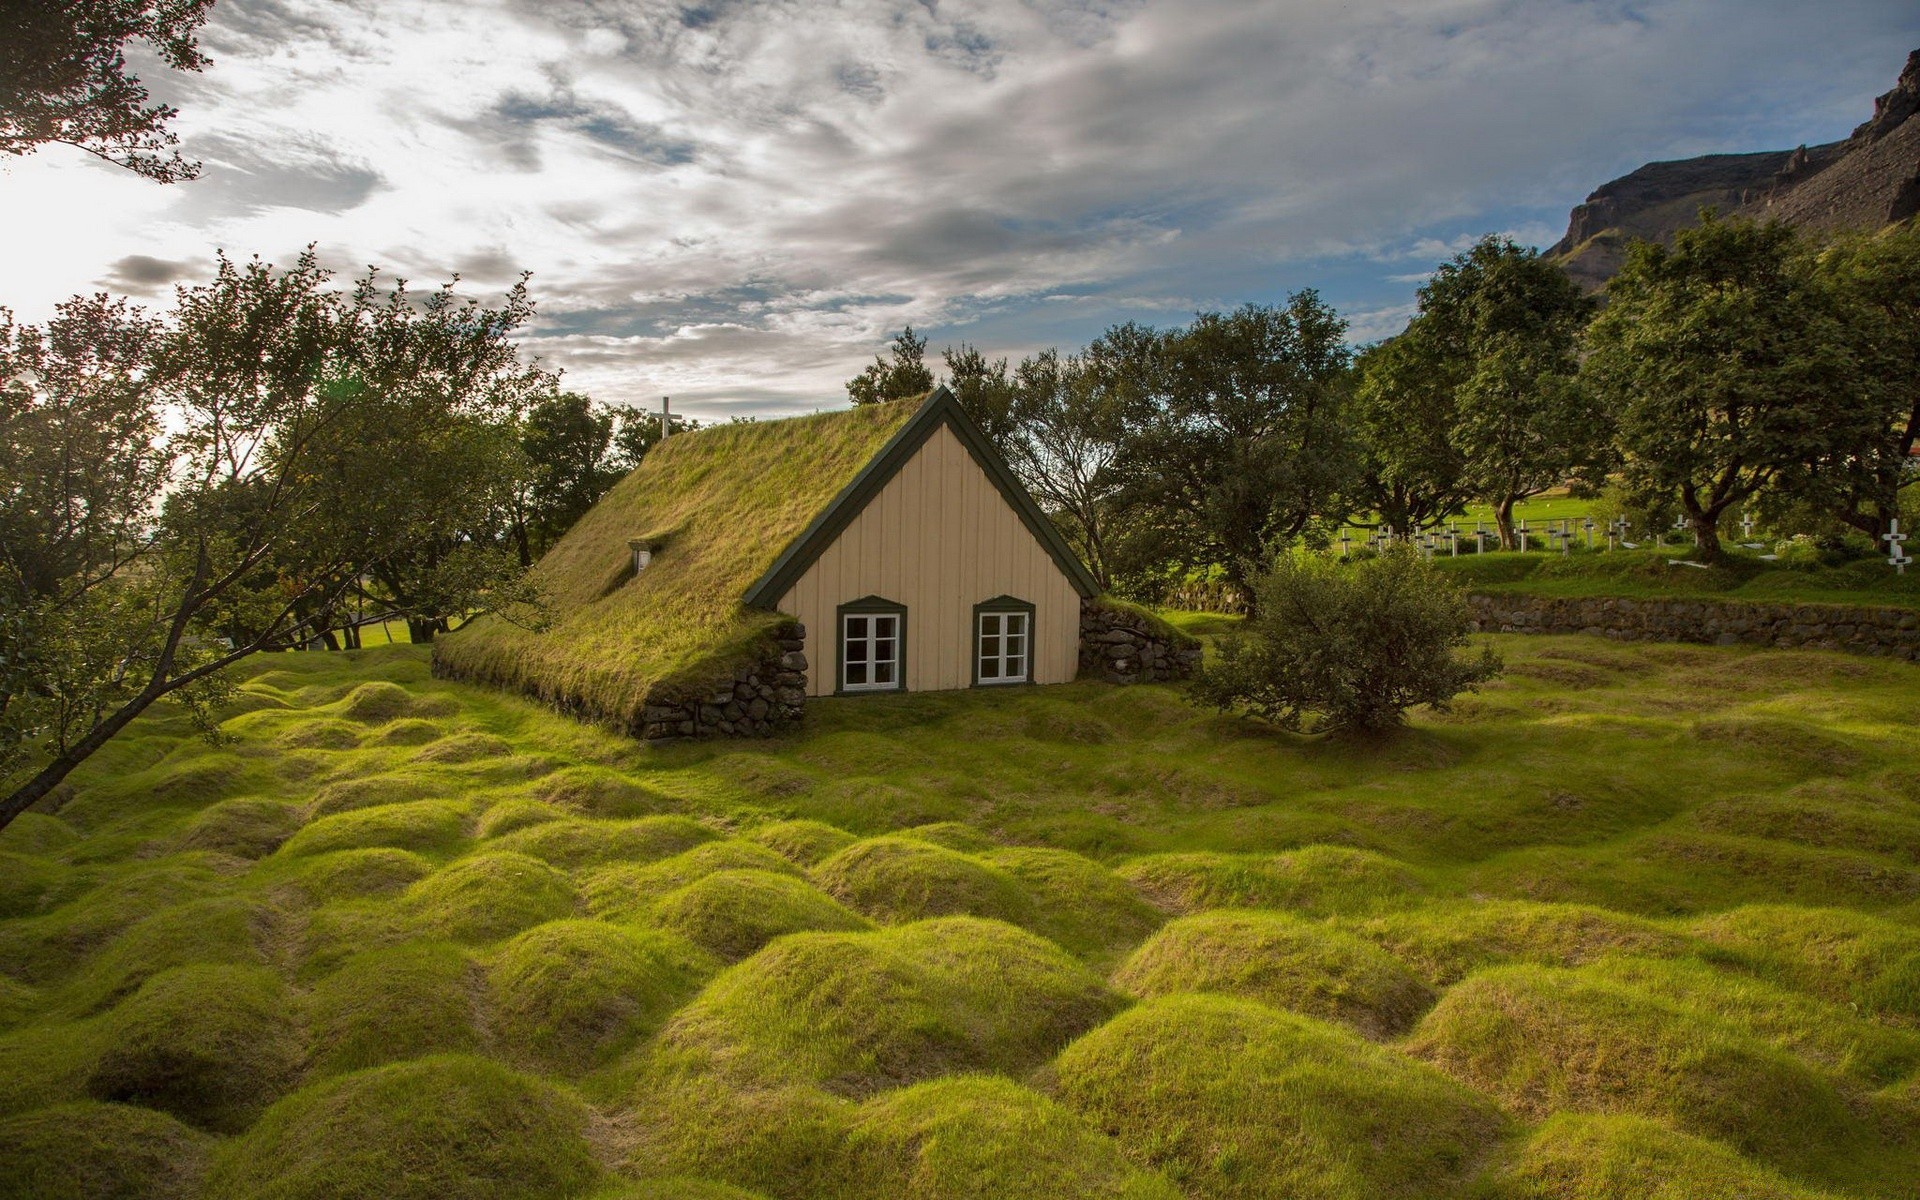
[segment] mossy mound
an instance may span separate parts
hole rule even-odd
[[[1449,986],[1482,967],[1522,963],[1574,967],[1614,954],[1664,957],[1686,953],[1696,944],[1686,936],[1646,918],[1586,905],[1501,900],[1454,902],[1376,916],[1353,924],[1354,931],[1392,952],[1436,988]]]
[[[1119,868],[1119,874],[1160,907],[1174,913],[1189,913],[1211,908],[1265,908],[1290,910],[1307,915],[1359,915],[1408,906],[1423,899],[1426,889],[1414,869],[1400,861],[1369,851],[1331,845],[1314,845],[1274,855],[1199,852],[1155,855],[1132,860]]]
[[[383,680],[375,680],[358,685],[348,692],[340,704],[340,714],[347,719],[367,724],[382,724],[412,714],[415,704],[413,695],[405,687]]]
[[[432,862],[418,854],[396,848],[372,847],[317,854],[301,863],[289,877],[316,903],[348,898],[382,896],[398,893],[433,872]]]
[[[914,838],[964,853],[976,854],[993,849],[999,844],[973,826],[957,821],[944,821],[918,825],[902,831],[899,835]]]
[[[1462,1081],[1493,1095],[1531,1120],[1562,1110],[1601,1114],[1636,1114],[1670,1121],[1685,1130],[1726,1142],[1743,1153],[1777,1164],[1800,1164],[1846,1146],[1859,1133],[1832,1084],[1798,1059],[1697,1014],[1680,1009],[1587,971],[1518,966],[1478,972],[1449,991],[1418,1027],[1407,1048]]]
[[[616,1184],[593,1193],[588,1200],[766,1200],[764,1194],[744,1190],[720,1183],[682,1176]]]
[[[61,864],[21,854],[0,853],[0,919],[34,915],[53,906],[70,874],[70,870]]]
[[[669,1175],[718,1180],[757,1193],[790,1198],[843,1197],[854,1170],[847,1142],[856,1110],[851,1102],[806,1084],[760,1084],[716,1075],[702,1056],[677,1052],[668,1046],[646,1055],[647,1071],[633,1084],[631,1109],[624,1116],[636,1139],[625,1161],[626,1174],[641,1176]]]
[[[561,920],[534,927],[496,949],[487,970],[496,1027],[502,1045],[551,1071],[578,1073],[601,1065],[659,1026],[666,1016],[689,998],[719,966],[709,955],[675,935],[586,920]]]
[[[18,982],[0,973],[0,1032],[24,1020],[36,1011],[40,999],[37,991],[29,986]]]
[[[497,848],[522,852],[568,870],[618,863],[646,863],[669,857],[713,839],[711,831],[686,817],[655,816],[629,820],[592,820],[573,818],[538,823],[495,839]]]
[[[288,723],[274,740],[277,745],[289,749],[350,750],[359,746],[363,736],[363,729],[348,721],[332,718],[311,718]]]
[[[1191,991],[1233,995],[1311,1016],[1339,1021],[1372,1038],[1394,1037],[1407,1030],[1432,1003],[1435,996],[1404,964],[1370,943],[1328,925],[1279,912],[1215,910],[1175,920],[1142,945],[1112,978],[1116,987],[1140,997],[1154,997]]]
[[[298,831],[279,850],[280,855],[301,856],[372,847],[386,847],[430,854],[449,852],[464,840],[469,811],[465,804],[449,800],[424,800],[355,810],[317,819]]]
[[[485,851],[460,860],[411,886],[401,900],[415,924],[439,937],[476,944],[492,942],[540,924],[574,914],[575,893],[567,877],[537,858],[508,851]]]
[[[526,798],[510,798],[494,804],[482,813],[476,825],[476,835],[482,838],[495,838],[540,824],[563,820],[567,814],[542,801]]]
[[[0,922],[0,970],[28,983],[43,984],[59,978],[86,956],[133,925],[170,906],[227,893],[231,888],[232,859],[201,852],[189,852],[115,868],[96,884],[54,910],[32,917]]]
[[[444,737],[426,745],[414,756],[417,762],[446,765],[454,765],[487,759],[507,757],[513,753],[513,745],[497,736],[475,732],[469,732]]]
[[[484,1197],[488,1200],[544,1200],[583,1192],[599,1174],[584,1133],[589,1116],[578,1102],[548,1085],[480,1058],[438,1055],[332,1078],[287,1097],[265,1113],[248,1133],[222,1150],[210,1175],[208,1193],[232,1200],[445,1200],[450,1197]]]
[[[300,828],[305,818],[300,806],[264,797],[241,797],[218,803],[198,814],[181,834],[179,843],[183,848],[210,850],[248,859],[258,859],[272,853]]]
[[[994,849],[980,855],[981,860],[1016,879],[1037,903],[1036,931],[1081,955],[1103,955],[1135,946],[1163,922],[1164,917],[1119,876],[1089,858],[1068,851],[1027,847]]]
[[[929,1082],[876,1097],[862,1106],[850,1140],[858,1166],[858,1194],[878,1200],[906,1196],[935,1200],[1055,1200],[1062,1197],[1126,1200],[1177,1200],[1179,1193],[1161,1177],[1141,1172],[1127,1162],[1116,1145],[1080,1117],[1031,1089],[1000,1077],[964,1076]]]
[[[603,818],[627,818],[671,812],[680,808],[678,802],[654,789],[616,772],[574,765],[556,771],[542,779],[532,790],[533,797],[557,809],[578,815]]]
[[[0,1121],[0,1200],[184,1200],[198,1194],[199,1177],[204,1170],[211,1139],[163,1113],[128,1105],[93,1103],[59,1105]]]
[[[782,938],[719,976],[670,1022],[661,1039],[671,1049],[757,1082],[816,1082],[838,1092],[859,1095],[956,1071],[981,1070],[1017,1073],[1032,1069],[1075,1035],[1117,1012],[1122,1001],[1060,948],[1008,924],[974,918],[946,918],[867,933],[804,933]]]
[[[209,963],[255,965],[265,961],[258,941],[276,917],[268,907],[250,898],[226,896],[190,901],[164,909],[128,928],[97,954],[59,990],[62,1008],[77,1014],[93,1013],[117,1003],[155,974],[175,967]]]
[[[369,808],[425,799],[435,798],[438,790],[427,780],[416,775],[385,773],[334,781],[323,786],[315,793],[306,815],[312,819]]]
[[[1856,1005],[1866,1013],[1920,1022],[1920,928],[1849,910],[1762,905],[1741,908],[1698,921],[1694,934],[1731,955],[1746,968],[1775,981],[1844,1004]]]
[[[1634,1116],[1560,1116],[1545,1122],[1502,1175],[1507,1190],[1528,1200],[1825,1200],[1830,1194],[1805,1188],[1768,1169],[1743,1158],[1718,1143],[1680,1133],[1656,1121]]]
[[[474,1050],[482,1042],[475,1018],[476,967],[459,947],[447,943],[417,942],[359,953],[346,959],[336,971],[318,981],[307,996],[304,1012],[309,1032],[308,1061],[315,1077],[354,1071],[400,1059]]]
[[[416,717],[395,720],[385,725],[372,735],[371,742],[376,745],[388,747],[404,747],[425,745],[446,735],[445,727],[437,723]]]
[[[43,856],[56,853],[80,841],[80,834],[68,823],[53,815],[30,811],[17,815],[0,833],[0,852],[32,856]]]
[[[810,868],[855,842],[857,837],[834,826],[819,821],[802,819],[778,822],[760,827],[747,835],[752,840],[773,850],[802,868]]]
[[[1235,998],[1191,995],[1154,1000],[1128,1011],[1068,1047],[1054,1063],[1055,1087],[1063,1102],[1110,1135],[1140,1165],[1161,1170],[1188,1194],[1216,1197],[1267,1197],[1308,1200],[1360,1197],[1387,1199],[1458,1196],[1468,1176],[1505,1128],[1503,1119],[1488,1101],[1432,1070],[1332,1025]]]
[[[284,987],[271,971],[251,967],[203,965],[178,968],[153,976],[139,991],[101,1019],[101,1050],[85,1083],[88,1094],[96,1100],[131,1103],[168,1112],[191,1125],[218,1132],[240,1131],[292,1084],[300,1062],[300,1047]]]
[[[587,874],[583,887],[588,910],[595,915],[620,920],[645,921],[653,903],[662,896],[720,871],[751,870],[797,875],[797,869],[774,852],[742,839],[727,839],[707,843],[654,863],[605,867]]]
[[[720,958],[733,961],[746,957],[777,937],[802,931],[842,932],[869,929],[869,922],[801,878],[760,870],[718,871],[661,897],[652,908],[650,918],[653,924],[676,932]]]
[[[819,864],[813,871],[815,881],[839,900],[868,917],[886,923],[908,922],[936,916],[966,915],[990,918],[1030,927],[1040,918],[1034,901],[1014,877],[971,856],[912,838],[889,836],[858,841]]]

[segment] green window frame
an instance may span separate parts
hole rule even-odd
[[[1035,621],[1035,604],[1015,597],[1002,595],[975,605],[969,638],[973,683],[977,687],[1017,686],[1032,683]]]
[[[835,626],[835,695],[853,695],[905,691],[907,606],[872,595],[837,607]]]

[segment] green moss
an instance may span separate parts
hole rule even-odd
[[[719,1183],[682,1176],[637,1182],[623,1182],[595,1192],[588,1200],[766,1200],[761,1193],[750,1192]]]
[[[307,856],[341,850],[374,847],[387,847],[431,854],[448,852],[464,841],[469,808],[461,802],[448,800],[424,800],[407,803],[395,803],[322,817],[305,826],[283,845],[278,853],[289,856]]]
[[[340,716],[366,724],[382,724],[410,714],[414,708],[414,698],[406,688],[384,680],[375,680],[355,686],[340,703]]]
[[[1140,1166],[1159,1169],[1187,1193],[1214,1197],[1335,1198],[1449,1197],[1459,1194],[1470,1172],[1503,1131],[1503,1120],[1487,1101],[1431,1070],[1335,1026],[1224,996],[1176,996],[1145,1003],[1068,1046],[1053,1065],[1061,1101],[1110,1135]]]
[[[36,990],[5,975],[0,975],[0,1032],[26,1020],[37,1009],[40,999]]]
[[[476,944],[495,941],[544,922],[573,915],[576,894],[566,876],[535,857],[507,851],[486,851],[464,858],[413,885],[401,898],[405,910],[421,928],[452,940]]]
[[[59,990],[59,1004],[65,1010],[82,1016],[114,1005],[156,973],[176,967],[206,963],[257,965],[265,961],[258,940],[277,918],[275,912],[255,899],[230,896],[191,901],[166,908],[129,928],[95,956]]]
[[[625,1167],[633,1175],[671,1174],[712,1179],[755,1192],[794,1200],[843,1197],[855,1169],[847,1144],[855,1111],[853,1104],[807,1084],[766,1084],[716,1076],[699,1056],[668,1050],[648,1056],[648,1072],[635,1082],[627,1122],[635,1134]]]
[[[283,985],[271,971],[246,967],[201,964],[159,973],[101,1021],[101,1050],[86,1081],[87,1094],[98,1100],[137,1104],[167,1112],[192,1125],[218,1132],[238,1132],[292,1084],[300,1062],[300,1048]]]
[[[1128,959],[1112,979],[1115,986],[1136,996],[1153,997],[1185,992],[1221,993],[1263,1002],[1274,1007],[1341,1022],[1372,1038],[1388,1038],[1404,1032],[1433,1003],[1434,995],[1405,965],[1371,944],[1328,925],[1277,912],[1215,910],[1176,920],[1162,929]]]
[[[651,909],[651,923],[678,933],[722,959],[734,961],[751,954],[775,938],[792,933],[812,931],[839,932],[867,929],[870,923],[800,878],[761,870],[732,870],[713,873],[661,897]]]
[[[46,856],[55,854],[79,841],[80,834],[68,823],[53,815],[30,811],[16,816],[4,829],[0,829],[0,852],[31,856]]]
[[[1057,947],[1010,925],[973,918],[946,918],[867,933],[804,933],[783,938],[719,975],[662,1033],[664,1045],[712,1068],[766,1082],[815,1082],[855,1095],[962,1070],[1021,1072],[1036,1066],[1073,1036],[1114,1013],[1121,1001],[1096,978]]]
[[[1337,846],[1317,845],[1271,855],[1206,852],[1158,855],[1135,859],[1119,868],[1119,874],[1157,904],[1174,913],[1222,907],[1287,909],[1306,915],[1355,915],[1412,905],[1423,899],[1427,890],[1414,868],[1375,852]]]
[[[512,798],[494,804],[482,813],[476,827],[477,836],[484,838],[495,838],[545,823],[562,820],[567,814],[542,801],[525,798]]]
[[[997,843],[975,828],[960,821],[945,821],[919,825],[902,831],[900,836],[915,838],[964,853],[974,854],[993,849]]]
[[[1913,1020],[1920,1019],[1920,929],[1861,913],[1843,910],[1768,905],[1745,907],[1702,920],[1693,927],[1697,936],[1732,955],[1735,961],[1765,978],[1874,1014]]]
[[[300,861],[290,877],[315,902],[361,897],[389,895],[403,890],[432,872],[434,866],[428,859],[406,850],[383,847],[372,847],[321,853]]]
[[[187,1200],[197,1194],[211,1139],[165,1114],[119,1104],[73,1103],[43,1109],[0,1122],[0,1200]]]
[[[1467,900],[1376,916],[1352,924],[1357,933],[1391,951],[1435,987],[1446,987],[1484,966],[1529,963],[1553,966],[1576,966],[1613,954],[1672,956],[1687,952],[1694,944],[1689,938],[1651,920],[1587,905]]]
[[[301,826],[305,816],[297,805],[264,797],[242,797],[218,803],[203,811],[190,822],[181,836],[180,844],[183,848],[211,850],[249,859],[257,859],[272,853]]]
[[[210,1177],[209,1193],[233,1200],[444,1200],[452,1196],[490,1200],[545,1200],[584,1192],[598,1174],[585,1133],[588,1115],[579,1103],[552,1087],[480,1058],[438,1055],[332,1078],[293,1094],[271,1108],[247,1134],[221,1150]]]
[[[539,823],[495,839],[497,848],[520,851],[567,870],[618,863],[643,863],[665,858],[712,839],[713,833],[689,818],[673,816],[656,816],[624,821],[567,819]]]
[[[655,1029],[673,1009],[686,1001],[719,965],[705,953],[673,934],[627,928],[599,921],[565,920],[539,925],[496,949],[487,970],[498,1035],[503,1045],[549,1071],[577,1074],[603,1064]]]
[[[1795,1184],[1772,1170],[1744,1159],[1722,1145],[1676,1131],[1658,1122],[1635,1116],[1560,1116],[1545,1122],[1503,1174],[1506,1187],[1525,1200],[1821,1200],[1829,1194]]]
[[[589,912],[616,920],[644,921],[656,900],[666,894],[719,871],[754,870],[780,874],[798,874],[794,867],[774,852],[740,838],[710,842],[652,864],[605,867],[587,874],[583,887]]]
[[[281,732],[274,740],[276,744],[288,749],[336,750],[349,750],[358,747],[362,740],[363,729],[347,721],[333,718],[311,718],[285,723]]]
[[[1665,1119],[1687,1131],[1724,1141],[1742,1153],[1798,1169],[1859,1148],[1850,1144],[1859,1134],[1833,1084],[1799,1060],[1715,1021],[1710,1022],[1594,972],[1533,967],[1505,967],[1476,973],[1449,991],[1416,1030],[1408,1048],[1462,1081],[1487,1092],[1533,1120],[1560,1110],[1605,1114],[1634,1114]]]
[[[775,851],[799,867],[810,868],[856,841],[856,836],[824,822],[800,819],[778,822],[760,827],[747,835],[750,839]]]
[[[226,893],[232,889],[229,875],[215,867],[213,857],[199,851],[114,867],[92,887],[53,911],[33,917],[0,922],[0,970],[28,983],[42,984],[60,978],[78,962],[129,927],[168,906]]]
[[[60,896],[71,871],[62,864],[20,854],[0,853],[0,919],[34,915],[47,907]]]
[[[533,787],[532,794],[536,799],[557,809],[578,815],[603,818],[627,818],[671,812],[681,807],[676,801],[653,788],[617,772],[581,766],[572,766],[553,772]]]
[[[1124,1200],[1177,1200],[1179,1193],[1163,1179],[1135,1170],[1112,1142],[1085,1121],[1053,1101],[1011,1081],[992,1077],[963,1076],[929,1082],[876,1097],[862,1105],[851,1139],[859,1175],[859,1193],[877,1199],[906,1196],[936,1200],[1056,1200],[1061,1197]]]
[[[372,735],[371,742],[376,745],[390,747],[404,747],[425,745],[447,735],[444,726],[428,720],[417,718],[402,718],[388,723]]]
[[[857,842],[824,861],[813,870],[814,880],[839,900],[872,919],[893,923],[957,914],[987,917],[1027,926],[1037,923],[1038,911],[1033,900],[1012,876],[973,857],[913,838],[883,837]]]
[[[384,773],[340,780],[326,784],[316,792],[308,813],[310,819],[381,806],[434,798],[438,789],[428,780],[415,775]]]
[[[303,1008],[308,1030],[307,1060],[314,1077],[354,1071],[400,1059],[477,1049],[481,1041],[475,1003],[477,969],[460,948],[446,943],[417,942],[355,954],[311,988]]]
[[[492,758],[505,758],[513,753],[513,746],[503,739],[489,734],[470,732],[448,736],[425,745],[414,757],[417,762],[445,765],[454,765],[479,761]]]
[[[1120,877],[1092,860],[1068,851],[1028,847],[989,850],[979,856],[982,861],[1014,878],[1036,902],[1036,931],[1082,956],[1107,956],[1138,944],[1162,922],[1163,917]]]

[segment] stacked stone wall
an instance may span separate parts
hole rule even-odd
[[[805,653],[805,626],[790,622],[775,629],[771,641],[756,660],[736,670],[731,680],[716,684],[710,692],[693,695],[650,695],[643,710],[640,737],[652,740],[676,738],[769,736],[802,719],[804,712],[808,663]]]
[[[1920,610],[1836,605],[1586,597],[1547,597],[1516,594],[1475,593],[1467,598],[1476,631],[1596,635],[1627,641],[1664,641],[1825,649],[1920,661]]]
[[[1118,683],[1169,682],[1189,678],[1200,664],[1202,651],[1198,641],[1160,626],[1142,613],[1083,599],[1081,606],[1081,631],[1079,665],[1081,675]]]

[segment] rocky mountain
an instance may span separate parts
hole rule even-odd
[[[1920,54],[1913,51],[1895,87],[1877,99],[1873,116],[1842,141],[1784,151],[1706,156],[1684,160],[1652,163],[1602,186],[1572,211],[1567,235],[1549,250],[1584,287],[1597,290],[1623,263],[1627,243],[1634,237],[1663,240],[1696,221],[1701,208],[1712,205],[1723,214],[1782,220],[1814,229],[1881,228],[1920,214]]]

